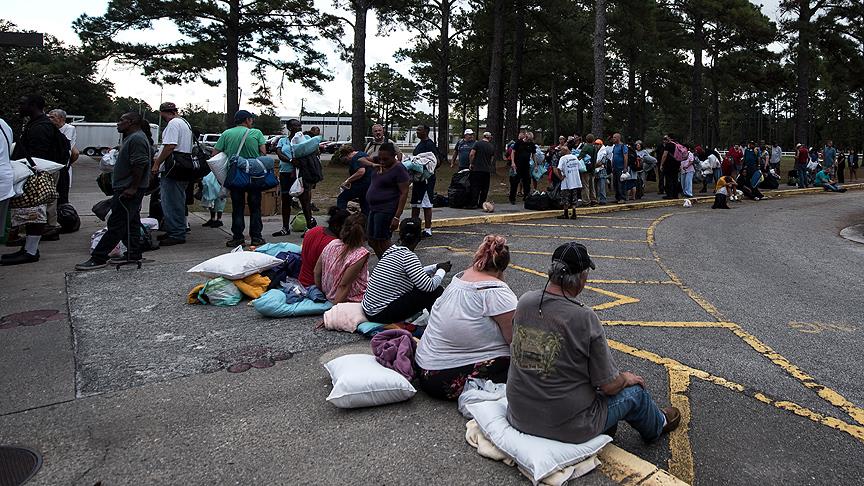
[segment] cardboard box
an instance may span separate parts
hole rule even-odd
[[[262,192],[262,198],[261,207],[262,217],[273,216],[281,213],[281,199],[279,186],[278,187]],[[249,208],[246,204],[244,215],[249,216]]]

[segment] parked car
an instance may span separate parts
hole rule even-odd
[[[201,134],[199,137],[199,141],[206,147],[212,150],[214,147],[220,136],[220,134],[215,134],[209,133],[211,134]]]
[[[266,147],[267,153],[276,153],[277,146],[280,140],[284,135],[282,134],[278,134],[276,135],[272,135],[268,137],[265,145]]]
[[[344,145],[349,145],[352,143],[349,141],[335,141],[326,147],[326,153],[333,154],[334,154]]]

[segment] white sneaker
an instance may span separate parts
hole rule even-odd
[[[424,229],[422,235],[424,237],[431,237],[432,235],[432,230],[430,229]]]

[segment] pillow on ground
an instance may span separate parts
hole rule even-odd
[[[348,332],[355,332],[358,325],[367,319],[362,309],[362,304],[358,303],[344,302],[336,305],[328,311],[324,313],[324,327],[329,330],[343,331]]]
[[[291,304],[287,303],[286,293],[279,289],[271,289],[266,292],[260,297],[252,301],[253,307],[261,314],[266,317],[280,318],[322,315],[332,307],[331,302],[315,302],[309,299],[304,299],[298,302]]]
[[[230,280],[236,280],[241,279],[253,274],[258,273],[281,264],[283,260],[261,253],[246,251],[238,251],[225,254],[212,258],[188,270],[187,272],[210,278],[223,277]]]
[[[494,401],[486,401],[467,405],[466,407],[485,435],[493,444],[515,460],[518,465],[527,472],[535,485],[547,476],[598,453],[603,447],[612,441],[610,436],[600,435],[582,444],[571,444],[529,435],[518,431],[510,425],[506,418],[507,408],[506,398]]]
[[[415,395],[416,391],[407,379],[400,374],[377,363],[374,356],[366,354],[352,354],[333,359],[324,365],[331,377],[333,389],[326,399],[338,408],[353,408],[368,407],[404,401],[409,399]]]

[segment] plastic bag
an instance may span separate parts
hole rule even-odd
[[[289,195],[293,197],[297,197],[304,193],[304,189],[302,179],[301,177],[298,177],[292,185],[289,191]]]
[[[99,169],[104,173],[112,173],[117,159],[118,153],[118,149],[112,149],[102,157],[99,163]]]
[[[242,295],[241,291],[235,286],[233,282],[222,277],[218,277],[207,282],[204,287],[199,293],[199,299],[204,303],[219,306],[233,306],[240,302]]]
[[[463,416],[468,419],[473,419],[472,414],[468,411],[467,406],[471,404],[487,401],[494,401],[506,397],[506,384],[503,383],[499,384],[495,383],[490,380],[482,380],[474,378],[469,378],[465,384],[463,390],[458,399],[458,409]]]

